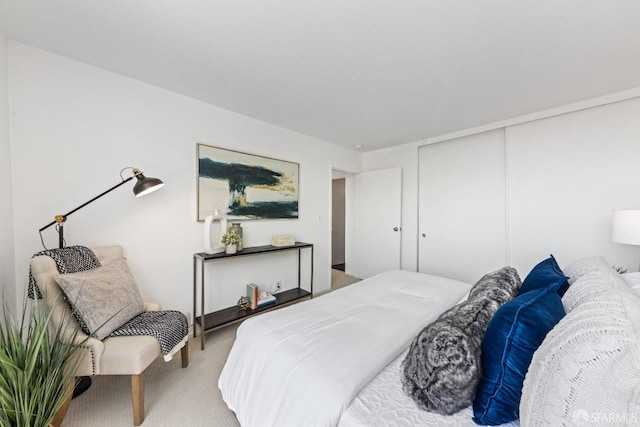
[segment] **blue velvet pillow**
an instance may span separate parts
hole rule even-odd
[[[534,353],[540,345],[549,331],[560,321],[565,314],[561,299],[554,287],[546,287],[522,294],[502,306],[496,313],[490,322],[482,341],[481,351],[482,378],[476,390],[476,395],[473,403],[474,423],[482,425],[497,425],[519,419],[519,407],[524,379]]]
[[[569,286],[568,279],[563,272],[552,255],[550,257],[544,260],[535,266],[527,276],[523,282],[520,291],[520,295],[536,289],[544,288],[552,286],[556,289],[560,296],[564,295]]]

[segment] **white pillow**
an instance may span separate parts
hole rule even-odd
[[[621,275],[630,288],[636,291],[640,291],[640,272],[633,272],[631,273],[625,273]]]
[[[575,261],[562,269],[564,274],[569,277],[569,282],[571,283],[583,276],[594,273],[610,273],[612,272],[619,276],[619,274],[610,263],[608,263],[604,257],[597,255],[599,256],[594,256],[582,258]]]
[[[601,283],[598,291],[596,282],[588,281],[583,288],[578,281],[570,286],[565,298],[571,290],[576,296],[572,309],[547,336],[535,353],[524,383],[520,408],[521,426],[598,425],[624,425],[640,421],[640,298],[630,292],[611,288],[611,283]],[[580,295],[584,291],[588,296]]]
[[[120,258],[112,263],[96,269],[56,276],[55,280],[60,285],[68,300],[79,316],[91,335],[101,340],[108,336],[116,329],[131,319],[144,311],[144,303],[132,275],[124,258]]]
[[[618,290],[626,293],[630,289],[620,274],[601,256],[595,256],[577,260],[562,270],[569,278],[570,286],[562,299],[565,310],[568,313],[581,303],[590,298],[601,293],[613,290]]]

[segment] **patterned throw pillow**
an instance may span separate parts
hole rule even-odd
[[[65,294],[68,301],[81,318],[91,335],[98,339],[102,340],[123,324],[144,311],[144,303],[125,259],[121,258],[108,265],[96,269],[74,273],[59,275],[54,278]]]
[[[450,415],[470,405],[474,398],[476,388],[480,379],[480,363],[481,341],[490,320],[499,307],[517,295],[521,284],[517,271],[509,266],[484,276],[471,290],[469,298],[464,302],[446,311],[434,322],[423,329],[413,341],[402,365],[402,377],[403,389],[417,404],[421,409],[445,415]]]

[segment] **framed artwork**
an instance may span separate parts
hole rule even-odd
[[[220,214],[224,214],[231,219],[257,219],[298,218],[299,182],[299,164],[291,162],[229,150],[197,143],[197,177],[198,221],[202,221],[217,210]]]

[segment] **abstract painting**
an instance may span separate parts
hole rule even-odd
[[[231,219],[257,219],[298,218],[298,204],[299,164],[281,160],[224,149],[197,143],[198,179],[198,220],[202,221],[217,210],[219,214],[224,214]]]

